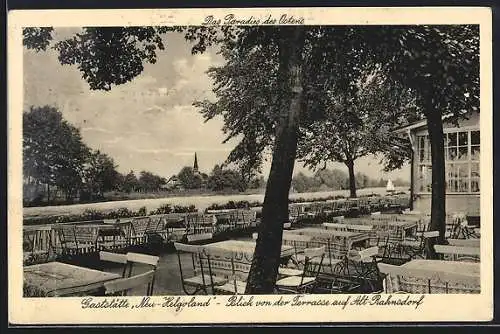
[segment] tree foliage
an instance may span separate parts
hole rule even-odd
[[[181,169],[177,176],[185,189],[197,189],[201,188],[202,184],[202,178],[200,174],[195,173],[192,167],[188,167],[186,166]]]
[[[401,124],[405,124],[417,118],[418,110],[411,92],[383,75],[378,67],[366,68],[359,73],[361,77],[355,78],[356,85],[354,89],[337,91],[333,89],[325,91],[324,118],[311,124],[308,129],[303,131],[303,139],[299,145],[298,156],[308,166],[316,169],[330,161],[335,161],[343,163],[348,167],[349,173],[351,196],[356,197],[356,185],[354,169],[354,164],[357,159],[371,154],[387,154],[386,164],[400,165],[409,159],[411,152],[408,139],[398,137],[391,133],[391,128]]]
[[[246,182],[243,178],[237,171],[226,168],[220,165],[216,165],[213,169],[210,175],[208,176],[207,185],[208,188],[214,191],[220,191],[226,189],[231,189],[239,191],[245,191],[247,186]]]
[[[139,187],[142,191],[149,192],[158,191],[162,185],[166,184],[166,180],[160,176],[156,175],[153,173],[146,171],[141,171],[140,174],[138,181]]]
[[[85,188],[91,196],[96,195],[99,197],[103,197],[104,192],[115,189],[117,187],[119,180],[118,173],[116,170],[117,166],[115,164],[113,159],[106,154],[102,153],[98,150],[90,153],[86,160],[84,172],[84,176]]]
[[[134,172],[134,171],[131,170],[128,174],[125,175],[123,179],[122,188],[125,192],[129,193],[133,191],[135,191],[139,189],[139,182],[137,177]]]
[[[63,119],[62,113],[55,108],[44,105],[44,107],[31,107],[29,111],[23,112],[23,167],[24,175],[31,177],[44,184],[51,186],[56,186],[64,192],[69,200],[82,185],[83,166],[89,150],[82,141],[79,130]]]

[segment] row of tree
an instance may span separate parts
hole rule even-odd
[[[185,189],[194,189],[205,188],[214,191],[219,191],[230,190],[242,192],[248,189],[257,189],[262,187],[266,184],[262,175],[252,175],[250,179],[246,179],[242,172],[236,169],[229,168],[223,164],[215,165],[209,176],[208,174],[196,172],[192,167],[183,167],[177,176],[181,186]]]
[[[349,175],[345,172],[339,169],[326,169],[317,171],[314,175],[310,176],[305,175],[303,172],[300,172],[293,177],[292,182],[293,189],[298,192],[302,192],[322,190],[341,190],[350,189]],[[358,189],[373,187],[386,187],[388,180],[382,178],[376,179],[371,178],[364,174],[358,172],[355,176],[355,188]],[[408,186],[410,183],[399,178],[392,181],[395,186]]]
[[[240,141],[227,160],[243,165],[249,173],[260,168],[265,150],[272,150],[272,162],[267,184],[257,242],[246,290],[250,294],[273,293],[280,261],[283,221],[288,214],[288,197],[296,159],[301,159],[313,166],[335,159],[346,163],[350,175],[354,175],[353,165],[360,151],[382,152],[389,168],[397,167],[410,155],[409,143],[392,135],[390,127],[404,124],[414,119],[426,119],[431,143],[432,171],[431,229],[439,231],[438,243],[445,243],[445,171],[442,115],[452,113],[457,120],[467,111],[479,109],[479,27],[474,25],[418,26],[300,26],[146,27],[90,27],[54,45],[61,63],[75,65],[92,89],[108,90],[132,80],[142,72],[144,63],[156,63],[156,53],[165,48],[162,36],[173,31],[182,33],[187,41],[193,43],[192,53],[205,52],[208,47],[217,46],[226,61],[224,65],[211,70],[217,100],[197,102],[206,120],[219,116],[223,118],[227,140],[238,137]],[[24,45],[37,51],[44,50],[50,45],[52,28],[24,29]],[[373,89],[381,88],[383,92],[371,94],[372,89],[366,89],[374,76],[379,83]],[[433,240],[429,239],[427,245],[428,256],[434,257]],[[356,138],[336,139],[342,132]],[[357,145],[359,134],[366,138]],[[350,177],[351,190],[354,186],[354,177]],[[339,147],[330,150],[331,143]]]

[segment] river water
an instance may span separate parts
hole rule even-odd
[[[242,194],[240,195],[219,195],[187,196],[147,199],[99,202],[101,203],[79,204],[41,207],[28,207],[23,209],[23,213],[24,217],[46,215],[79,214],[88,209],[94,209],[103,211],[126,207],[131,210],[137,210],[145,205],[148,212],[158,208],[163,204],[178,205],[194,205],[199,211],[203,211],[212,204],[223,204],[229,201],[238,201],[261,202],[264,200],[264,194]],[[289,197],[292,199],[301,198],[306,199],[325,198],[331,196],[335,196],[342,195],[348,198],[349,190],[337,190],[335,191],[309,192],[301,193],[291,193]],[[385,186],[380,188],[368,188],[356,190],[358,195],[369,194],[374,193],[382,195],[386,194]],[[407,187],[396,188],[396,191],[403,191],[408,192]]]

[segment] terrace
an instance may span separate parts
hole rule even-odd
[[[243,294],[252,259],[259,220],[257,210],[217,210],[206,213],[167,214],[118,220],[93,221],[37,226],[25,226],[24,231],[24,278],[25,296],[52,296],[99,295],[127,291],[128,295],[175,295],[199,293],[210,294]],[[284,224],[282,259],[276,286],[276,293],[363,293],[403,291],[407,292],[450,293],[456,291],[472,293],[479,293],[479,229],[468,224],[461,215],[450,216],[446,236],[450,245],[435,247],[441,260],[425,260],[425,239],[437,237],[436,231],[428,231],[429,216],[407,210],[408,196],[370,196],[357,199],[289,204],[290,218]]]

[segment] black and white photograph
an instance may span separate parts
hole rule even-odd
[[[19,101],[8,113],[19,118],[18,159],[19,184],[18,237],[22,239],[22,261],[11,258],[8,263],[22,269],[22,300],[76,300],[77,311],[125,302],[130,297],[151,297],[139,303],[175,304],[175,295],[193,303],[219,300],[222,306],[254,306],[258,295],[284,296],[292,305],[308,298],[336,298],[354,305],[355,295],[366,296],[369,305],[391,305],[416,311],[429,295],[478,296],[493,290],[483,282],[493,266],[483,243],[492,244],[491,207],[484,207],[484,191],[492,198],[492,130],[483,133],[483,116],[491,124],[491,101],[482,101],[482,91],[491,94],[490,82],[483,83],[480,22],[388,24],[387,20],[368,24],[306,21],[312,14],[263,9],[259,12],[196,12],[197,24],[176,23],[171,14],[169,24],[150,23],[114,25],[89,20],[89,24],[20,25],[18,65]]]

